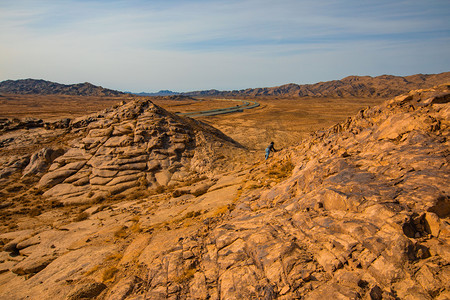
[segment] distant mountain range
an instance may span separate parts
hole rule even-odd
[[[68,85],[42,80],[29,79],[19,80],[7,80],[0,83],[0,93],[11,94],[56,94],[90,96],[123,96],[128,94],[132,94],[138,96],[171,96],[210,97],[249,98],[260,97],[281,98],[304,97],[330,97],[339,98],[343,97],[380,98],[390,98],[415,89],[422,89],[446,83],[450,83],[450,72],[436,74],[418,74],[404,77],[389,75],[384,75],[375,77],[367,76],[351,76],[338,80],[301,85],[292,83],[274,87],[252,88],[241,90],[225,91],[213,90],[196,91],[184,93],[180,93],[167,90],[162,90],[156,93],[148,93],[144,92],[140,93],[124,92],[108,89],[88,83],[83,83]]]
[[[124,96],[126,93],[114,90],[104,88],[100,86],[96,86],[88,82],[76,84],[66,85],[39,79],[40,80],[32,79],[24,79],[20,80],[8,80],[0,82],[0,93],[13,94],[56,94],[67,95],[90,96]]]
[[[312,84],[299,85],[293,83],[275,87],[270,87],[228,91],[209,90],[184,93],[182,94],[194,97],[225,97],[242,98],[265,97],[278,97],[282,98],[287,97],[353,97],[374,98],[378,97],[383,98],[387,98],[396,96],[414,89],[422,89],[446,83],[450,83],[450,72],[428,75],[420,74],[402,77],[399,76],[385,75],[375,77],[365,76],[350,76],[342,79]]]
[[[127,93],[139,96],[168,96],[179,95],[182,93],[175,92],[168,90],[160,90],[160,91],[155,93],[141,92],[140,93],[126,92]]]

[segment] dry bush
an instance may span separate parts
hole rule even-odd
[[[98,196],[93,197],[91,202],[94,204],[98,204],[101,203],[106,200],[105,196],[103,195],[96,195]]]
[[[40,215],[42,212],[39,208],[35,207],[33,208],[28,211],[28,215],[31,217],[34,217]]]
[[[213,215],[215,217],[221,216],[228,212],[229,208],[228,209],[228,205],[227,205],[217,208]]]
[[[154,190],[155,194],[160,194],[165,192],[167,188],[167,187],[160,185],[158,185]]]
[[[198,182],[200,182],[204,180],[208,179],[208,177],[204,175],[203,176],[195,177],[190,179],[183,182],[183,186],[190,186]]]
[[[271,165],[267,171],[267,175],[270,177],[277,179],[283,179],[288,177],[292,174],[292,170],[295,168],[294,164],[289,160],[286,161],[283,161],[278,165],[275,164]]]
[[[181,283],[180,284],[188,281],[194,277],[194,274],[198,271],[194,268],[190,268],[184,270],[183,274],[182,274],[174,279],[174,282],[179,283]]]
[[[137,233],[142,232],[142,228],[141,228],[139,223],[138,222],[134,224],[130,227],[130,229],[131,231]]]
[[[15,185],[8,186],[6,189],[7,192],[11,193],[15,193],[21,191],[24,187],[23,185],[17,184],[13,184]]]
[[[119,253],[113,253],[109,255],[108,255],[105,260],[108,261],[120,261],[118,260],[122,259],[123,255]]]
[[[51,208],[56,208],[63,207],[64,205],[64,204],[57,200],[52,200],[50,203]]]
[[[102,278],[103,282],[112,281],[114,280],[115,274],[120,270],[115,267],[111,267],[107,269],[103,272],[103,274]]]
[[[193,196],[198,197],[206,193],[207,192],[206,188],[205,190],[199,190],[195,192],[192,193],[192,195],[195,195]]]
[[[128,236],[127,229],[129,228],[126,226],[122,226],[121,228],[114,233],[114,237],[117,238],[126,238],[124,237]]]
[[[78,214],[74,219],[75,223],[76,222],[82,221],[88,219],[90,215],[88,215],[90,214],[86,212],[82,212]]]
[[[193,218],[198,216],[202,214],[202,211],[200,210],[198,211],[191,211],[186,213],[182,219]]]
[[[83,274],[86,276],[88,276],[98,271],[101,267],[100,265],[97,265],[92,268],[88,270]]]
[[[126,197],[129,199],[136,199],[143,198],[149,195],[149,194],[148,190],[145,190],[141,188],[137,188],[130,191]]]

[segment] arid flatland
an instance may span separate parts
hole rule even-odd
[[[263,150],[272,139],[281,148],[294,145],[311,132],[331,126],[338,122],[342,121],[364,108],[379,104],[386,99],[378,98],[305,98],[283,99],[261,99],[256,100],[262,105],[257,108],[227,115],[204,117],[199,119],[219,129],[251,150]],[[64,118],[74,118],[99,111],[118,104],[122,101],[129,101],[137,97],[102,97],[58,95],[17,95],[11,94],[0,97],[0,118],[37,118],[46,121],[53,121]],[[148,100],[172,112],[190,112],[235,106],[237,102],[205,98],[203,99],[173,100],[167,99],[163,100],[151,97],[140,97]]]

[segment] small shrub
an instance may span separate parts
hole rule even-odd
[[[133,224],[130,228],[131,231],[137,233],[142,232],[142,228],[141,230],[140,225],[139,223],[134,223],[136,224]]]
[[[172,197],[176,198],[181,196],[187,194],[187,191],[183,190],[178,190],[180,189],[173,191],[172,193]]]
[[[128,235],[126,231],[129,228],[125,226],[122,226],[121,228],[114,233],[114,237],[119,238],[123,238],[127,236]]]
[[[99,196],[95,196],[93,199],[92,197],[92,202],[93,204],[97,204],[101,203],[106,200],[105,196],[103,195],[98,195]]]
[[[13,193],[18,192],[24,188],[24,186],[16,184],[11,186],[10,186],[6,188],[6,191],[10,193]]]
[[[82,221],[88,219],[89,215],[90,214],[86,212],[82,212],[78,214],[74,219],[75,223],[76,222]]]
[[[227,205],[225,206],[219,207],[214,213],[213,215],[216,216],[221,216],[226,213],[228,212],[228,207]]]
[[[156,187],[154,191],[155,191],[156,194],[160,194],[165,192],[166,191],[166,187],[164,186],[159,185],[159,186]]]
[[[99,265],[95,266],[84,273],[85,276],[88,276],[98,271],[101,267],[102,266]]]
[[[43,212],[38,208],[37,207],[30,209],[28,212],[28,214],[30,217],[34,217],[39,215]]]
[[[51,208],[57,208],[65,206],[61,202],[57,200],[52,200],[50,204]]]
[[[188,281],[194,277],[194,274],[198,271],[194,268],[190,268],[185,270],[184,270],[183,274],[182,274],[174,279],[175,282],[178,283],[183,283]]]
[[[202,214],[202,211],[200,210],[198,211],[191,211],[185,214],[186,215],[182,218],[184,219],[189,218],[193,218],[198,216]]]
[[[292,172],[295,166],[294,165],[291,161],[285,161],[278,165],[271,165],[266,174],[270,177],[278,179],[283,179],[289,176]]]
[[[106,261],[116,261],[120,260],[123,256],[122,254],[118,253],[113,253],[106,257]]]
[[[198,197],[206,193],[208,191],[205,189],[200,189],[196,191],[191,194],[194,195],[196,197]]]
[[[116,273],[119,271],[116,267],[110,267],[104,271],[103,276],[102,278],[104,282],[111,281],[113,281]]]

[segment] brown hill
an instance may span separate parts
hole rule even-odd
[[[0,82],[0,93],[9,94],[56,94],[67,95],[90,96],[122,96],[126,95],[125,93],[118,91],[107,89],[100,86],[96,86],[90,83],[83,83],[68,85],[42,80],[29,79],[25,79],[21,80],[8,80]]]
[[[258,88],[235,91],[222,91],[214,90],[190,92],[184,94],[196,97],[203,97],[207,96],[216,97],[235,97],[239,98],[258,97],[340,97],[363,97],[386,98],[391,98],[414,89],[423,89],[450,82],[450,71],[444,73],[428,75],[420,74],[404,77],[388,75],[384,75],[376,77],[364,76],[350,76],[343,79],[313,84],[298,85],[293,83],[275,87]]]

